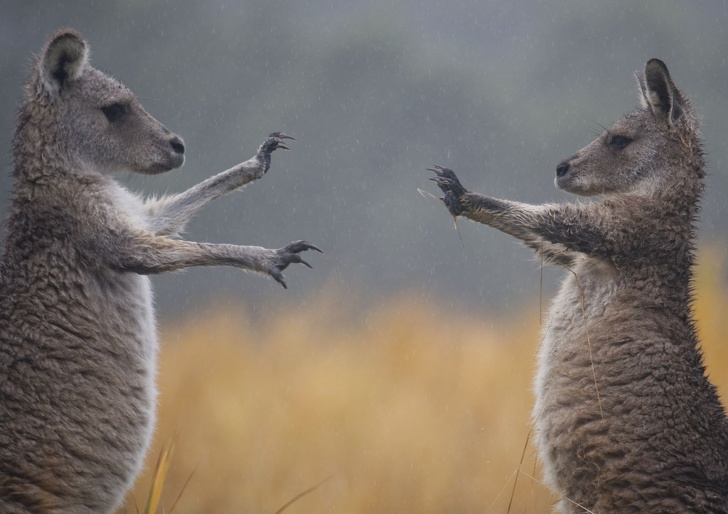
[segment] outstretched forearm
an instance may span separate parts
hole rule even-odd
[[[174,235],[182,231],[185,225],[190,218],[210,202],[251,182],[262,177],[265,172],[263,167],[255,159],[251,159],[206,180],[181,193],[152,200],[147,202],[147,209],[149,217],[149,227],[152,232],[158,235]]]
[[[171,239],[163,236],[156,236],[146,232],[131,232],[115,237],[97,239],[95,253],[103,258],[110,267],[119,271],[130,272],[145,275],[175,271],[198,266],[231,266],[268,275],[286,287],[282,272],[289,264],[299,263],[312,267],[298,255],[305,250],[321,251],[313,245],[304,241],[294,242],[280,249],[270,249],[254,246],[202,243]]]
[[[439,166],[428,169],[436,174],[430,179],[435,181],[444,194],[443,202],[453,216],[460,216],[489,225],[517,238],[538,252],[549,261],[567,266],[571,264],[578,254],[610,256],[612,251],[606,237],[606,229],[603,225],[603,217],[597,216],[586,206],[568,204],[560,205],[532,205],[493,198],[466,190],[452,170]]]
[[[174,235],[182,231],[187,221],[198,211],[214,199],[241,188],[247,184],[262,177],[269,170],[271,159],[271,153],[278,148],[288,149],[283,140],[294,138],[281,133],[272,133],[259,148],[255,156],[190,188],[185,192],[148,201],[146,205],[148,217],[149,230],[157,235]]]
[[[472,220],[489,225],[517,238],[538,251],[548,251],[551,257],[558,260],[559,256],[568,259],[568,253],[599,254],[609,253],[609,249],[601,223],[587,207],[577,205],[563,204],[533,205],[493,198],[475,193],[467,192],[459,198],[462,209],[462,216]]]
[[[130,237],[118,249],[112,260],[112,266],[119,270],[143,274],[156,274],[174,271],[197,266],[233,266],[245,270],[266,273],[275,251],[255,246],[242,246],[227,244],[202,243],[170,239],[162,236],[152,237]]]

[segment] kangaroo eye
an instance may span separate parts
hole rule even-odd
[[[618,150],[622,150],[632,142],[632,139],[623,136],[615,135],[610,137],[608,141],[608,145],[612,148]]]
[[[127,111],[126,105],[118,103],[114,103],[107,106],[101,108],[108,121],[113,123],[121,118]]]

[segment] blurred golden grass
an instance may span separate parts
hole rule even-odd
[[[421,301],[414,295],[402,295],[359,313],[336,293],[327,293],[294,310],[279,310],[274,322],[254,324],[247,319],[244,306],[224,307],[161,333],[164,345],[160,361],[160,412],[156,443],[148,462],[149,471],[139,481],[135,499],[147,498],[153,463],[161,445],[174,434],[176,451],[168,473],[162,503],[168,510],[194,469],[194,473],[174,513],[275,513],[296,495],[326,479],[322,485],[285,509],[285,513],[506,513],[513,495],[510,512],[548,512],[556,499],[531,476],[539,478],[533,447],[529,444],[513,496],[514,479],[530,431],[531,384],[539,335],[539,307],[524,308],[520,321],[493,322],[486,313],[466,313]],[[724,342],[728,292],[719,278],[724,256],[711,250],[703,252],[697,278],[698,299],[695,306],[711,378],[725,394],[728,383],[728,349]]]

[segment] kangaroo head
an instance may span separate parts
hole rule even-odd
[[[629,113],[611,126],[594,141],[557,165],[555,183],[557,188],[579,195],[591,195],[636,192],[650,193],[660,187],[669,171],[668,160],[675,158],[674,154],[690,146],[685,140],[697,135],[697,124],[691,113],[689,104],[674,84],[664,63],[658,59],[652,59],[646,63],[644,73],[636,72],[639,87],[642,109]]]
[[[83,169],[103,173],[130,170],[143,173],[158,173],[180,167],[184,161],[184,145],[181,139],[148,114],[130,90],[116,80],[94,68],[88,62],[89,48],[80,34],[72,30],[62,30],[55,34],[39,56],[30,85],[30,90],[36,98],[26,98],[25,106],[28,118],[42,118],[34,121],[43,128],[40,137],[54,137],[53,148],[68,162]]]

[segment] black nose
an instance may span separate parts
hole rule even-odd
[[[183,141],[180,137],[176,136],[174,136],[170,141],[171,146],[175,153],[182,155],[184,154],[185,150],[184,142]]]
[[[556,176],[559,178],[564,176],[568,172],[570,165],[568,162],[564,161],[557,165],[556,170]]]

